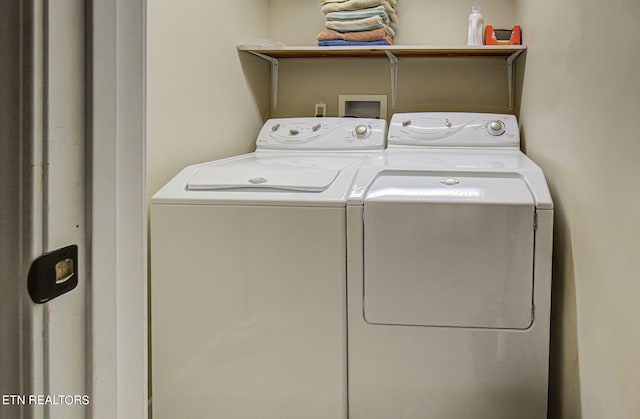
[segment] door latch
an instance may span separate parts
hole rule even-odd
[[[37,258],[31,265],[28,276],[28,291],[31,298],[35,303],[42,304],[74,289],[78,283],[78,275],[77,271],[78,263],[78,245],[71,245],[66,247],[47,253]]]

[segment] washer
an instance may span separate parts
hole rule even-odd
[[[389,128],[388,149],[359,168],[347,208],[348,254],[348,361],[350,418],[519,419],[547,418],[547,403],[553,204],[541,169],[519,150],[519,128],[513,115],[449,113],[394,114]]]
[[[152,384],[154,418],[201,417],[238,418],[341,418],[347,416],[346,339],[346,202],[358,165],[384,148],[387,127],[384,120],[344,118],[269,119],[258,135],[256,152],[188,167],[179,173],[151,199],[151,256]]]

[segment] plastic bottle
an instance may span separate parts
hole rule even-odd
[[[484,21],[481,13],[480,12],[480,7],[476,5],[472,6],[472,11],[469,17],[468,24],[468,37],[467,46],[483,46],[483,31]]]

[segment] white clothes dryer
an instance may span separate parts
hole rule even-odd
[[[257,137],[257,152],[187,167],[153,196],[151,207],[151,285],[153,418],[196,418],[344,418],[347,414],[346,323],[346,202],[358,165],[384,148],[387,127],[384,120],[345,118],[297,118],[268,120]]]
[[[519,130],[514,115],[448,113],[394,114],[389,128],[388,149],[359,168],[347,208],[348,254],[348,361],[350,418],[517,419],[546,419],[547,403],[553,205],[542,170],[519,150]]]

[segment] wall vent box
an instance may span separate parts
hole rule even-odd
[[[339,95],[339,116],[350,116],[366,118],[377,118],[386,120],[387,112],[387,95]]]

